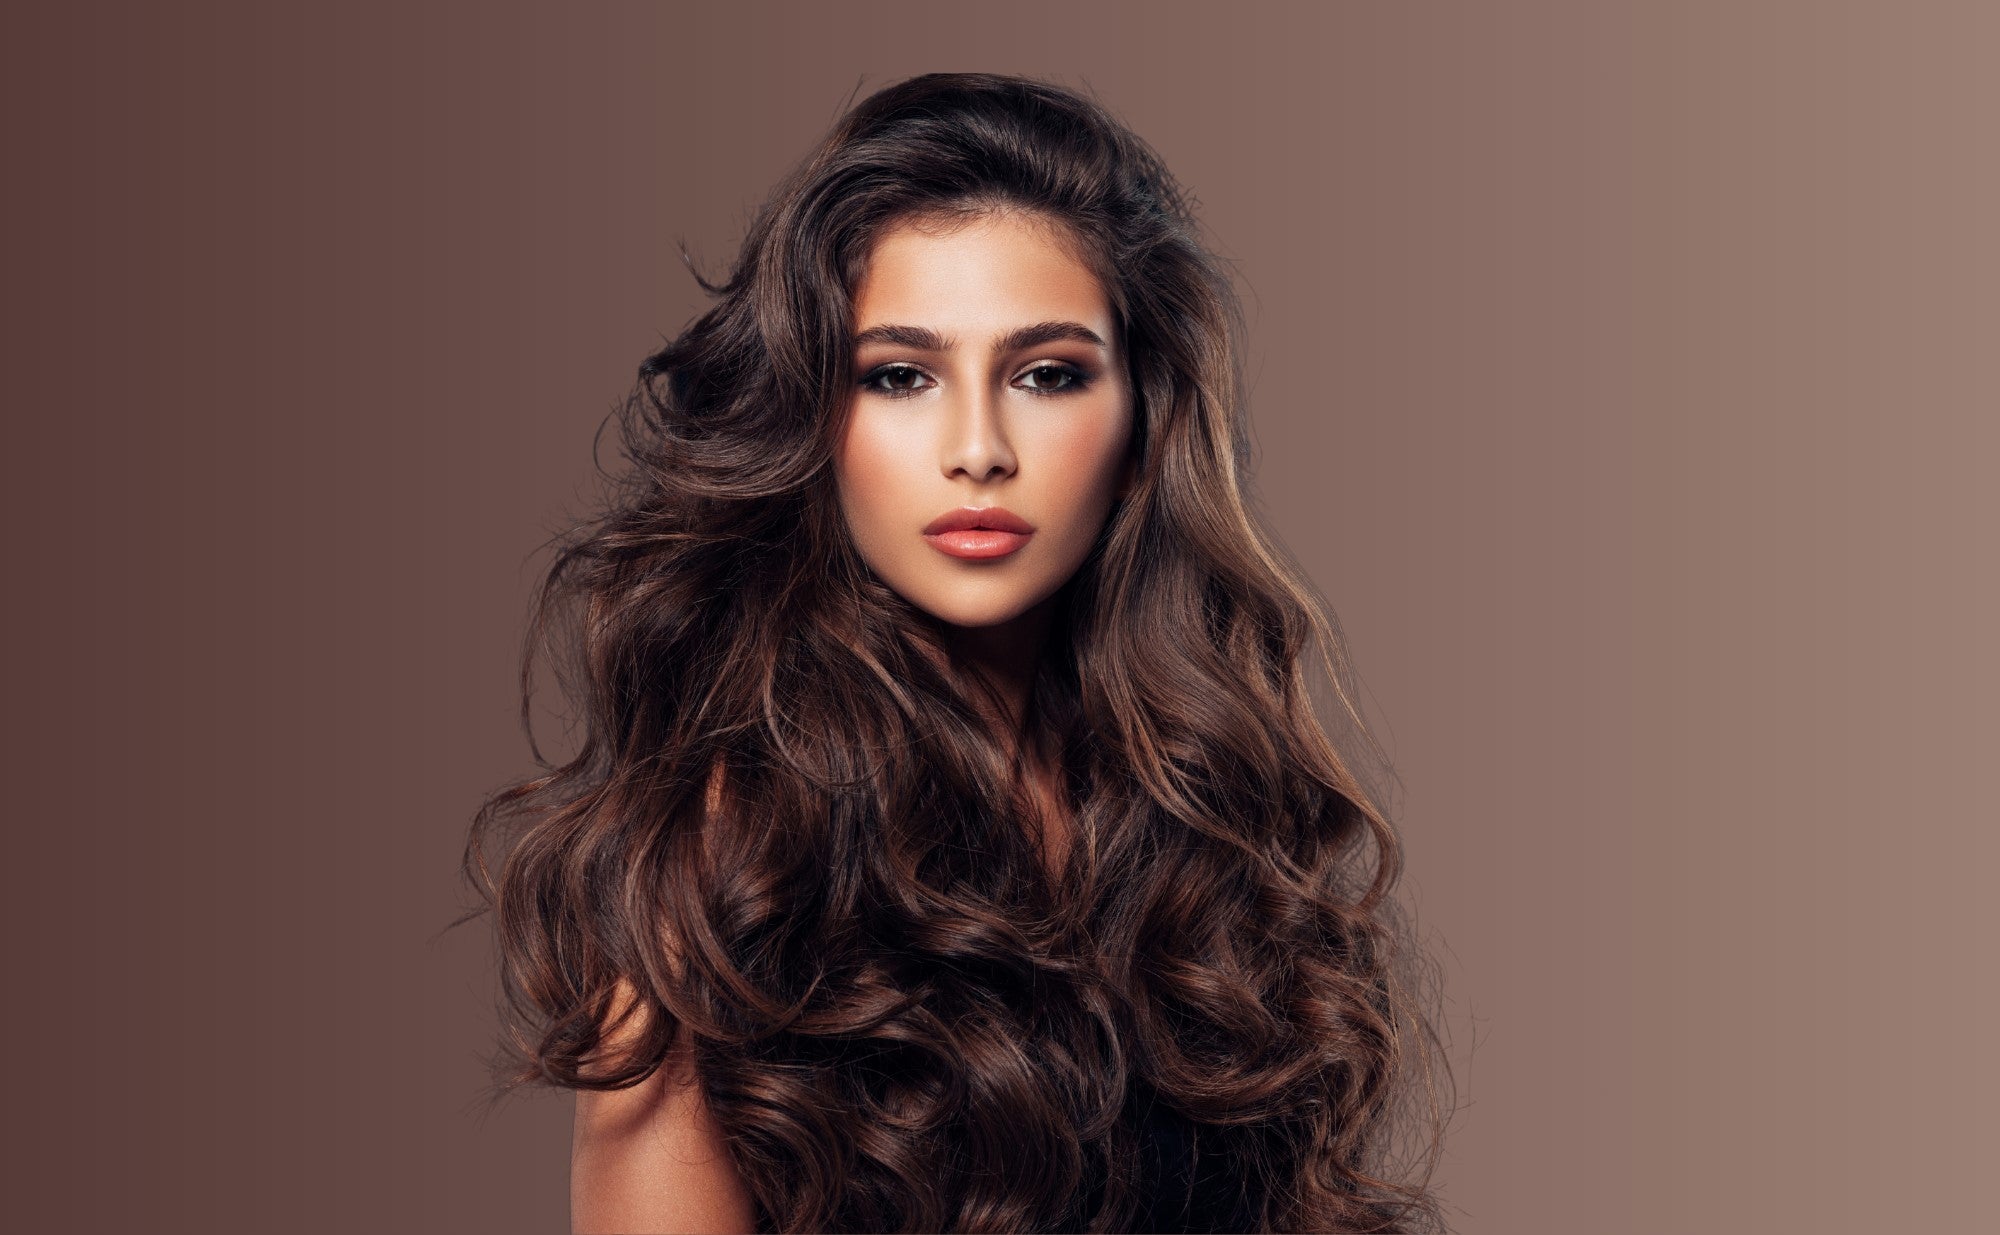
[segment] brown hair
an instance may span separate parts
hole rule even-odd
[[[509,1039],[500,1083],[620,1088],[645,1078],[687,1034],[707,1099],[768,1230],[1121,1230],[1137,1204],[1131,1086],[1141,1080],[1197,1126],[1268,1230],[1430,1230],[1439,1220],[1427,1182],[1441,1136],[1431,1026],[1413,995],[1416,953],[1389,897],[1401,863],[1397,836],[1356,771],[1383,765],[1356,714],[1336,628],[1246,509],[1247,438],[1236,297],[1158,156],[1091,99],[1042,82],[981,74],[929,74],[886,88],[852,108],[764,205],[712,307],[645,363],[619,421],[628,465],[600,511],[566,536],[539,591],[522,675],[524,724],[537,649],[547,650],[582,730],[575,757],[492,796],[475,817],[464,869],[498,919]],[[1062,223],[1103,279],[1129,356],[1139,472],[1086,562],[1063,590],[1056,632],[1031,684],[1028,715],[1057,751],[1077,839],[1053,884],[1023,823],[1017,771],[996,754],[931,622],[871,574],[849,541],[832,490],[830,458],[851,370],[849,296],[875,236],[898,219],[1019,209]],[[605,1057],[619,989],[635,990],[645,1015],[633,1049]],[[1307,695],[1308,653],[1332,686],[1345,759]],[[1406,1115],[1421,1153],[1406,1179],[1388,1163]]]

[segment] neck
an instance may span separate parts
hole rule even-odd
[[[955,668],[976,678],[999,697],[1003,715],[992,718],[999,723],[1011,746],[1017,745],[1023,729],[1027,699],[1035,668],[1046,646],[1053,623],[1056,598],[1051,596],[1013,619],[988,627],[943,627],[944,640]]]
[[[994,626],[974,628],[947,626],[943,629],[944,643],[955,669],[978,680],[970,694],[983,711],[994,706],[976,687],[980,683],[997,695],[1003,715],[991,718],[1004,743],[1008,760],[1021,760],[1023,803],[1041,859],[1051,878],[1060,878],[1069,848],[1068,829],[1061,821],[1061,802],[1047,783],[1052,774],[1039,734],[1027,732],[1025,712],[1035,670],[1048,642],[1058,602],[1053,596],[1015,618]]]

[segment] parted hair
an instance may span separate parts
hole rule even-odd
[[[636,388],[616,413],[623,458],[598,505],[561,535],[536,595],[520,675],[526,725],[538,658],[552,666],[576,732],[574,756],[552,761],[528,734],[539,772],[488,796],[472,821],[463,870],[498,933],[504,1027],[494,1093],[531,1083],[606,1090],[639,1083],[683,1047],[766,1230],[1127,1230],[1140,1200],[1132,1087],[1139,1079],[1195,1124],[1266,1230],[1435,1230],[1441,1223],[1429,1180],[1441,1140],[1438,1049],[1413,935],[1393,896],[1403,854],[1372,771],[1387,766],[1360,720],[1337,626],[1250,508],[1240,309],[1225,267],[1202,244],[1194,211],[1155,153],[1091,97],[1041,81],[985,74],[927,74],[884,88],[850,108],[754,216],[736,259],[705,312],[641,364]],[[1018,757],[1008,759],[935,622],[883,584],[857,555],[838,507],[831,462],[852,374],[851,298],[874,239],[893,223],[1002,211],[1052,221],[1098,274],[1119,324],[1133,393],[1135,478],[1060,600],[1022,721],[1055,756],[1074,843],[1054,875],[1039,855]]]

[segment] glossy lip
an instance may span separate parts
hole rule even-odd
[[[967,506],[948,511],[934,519],[922,529],[926,536],[957,530],[984,529],[1023,534],[1033,533],[1035,527],[1003,507],[974,508]]]
[[[962,507],[944,513],[925,526],[923,534],[933,547],[949,555],[966,560],[985,560],[1008,556],[1023,547],[1035,530],[1033,526],[1003,507],[982,508]]]

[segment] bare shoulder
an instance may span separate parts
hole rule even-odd
[[[713,1121],[693,1076],[691,1055],[684,1042],[676,1045],[660,1068],[639,1084],[619,1091],[577,1091],[571,1158],[571,1213],[574,1232],[745,1232],[755,1230],[755,1206],[730,1161],[721,1131]],[[621,1044],[638,1032],[636,1016],[618,1036]],[[631,999],[629,986],[620,999]]]
[[[749,1232],[756,1228],[756,1207],[730,1159],[723,1133],[713,1119],[694,1074],[690,1042],[683,1036],[669,1051],[662,1065],[639,1084],[617,1091],[577,1090],[572,1143],[571,1174],[572,1231],[585,1232]],[[643,1037],[654,1013],[638,999],[635,986],[621,979],[600,1057],[614,1060]],[[709,797],[712,812],[722,786],[711,778]]]

